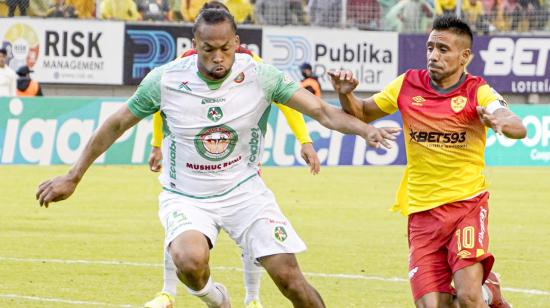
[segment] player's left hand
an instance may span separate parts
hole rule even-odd
[[[39,185],[38,190],[35,196],[39,202],[40,206],[48,207],[50,202],[56,202],[64,200],[71,196],[75,190],[78,182],[68,175],[59,176],[44,182]]]
[[[366,133],[363,137],[366,141],[369,146],[376,148],[384,148],[388,149],[392,148],[390,141],[396,141],[396,136],[400,134],[402,128],[396,127],[381,127],[379,128],[369,125],[369,128]]]
[[[316,151],[313,146],[314,145],[310,142],[301,145],[301,156],[305,161],[310,168],[310,170],[311,174],[315,175],[319,173],[320,171],[320,162]]]
[[[494,115],[488,112],[487,112],[486,108],[477,105],[476,109],[481,121],[484,125],[493,129],[497,134],[502,135],[503,122],[502,124]]]
[[[160,147],[151,146],[151,152],[148,160],[148,164],[150,168],[151,171],[155,172],[159,172],[161,170],[162,164],[161,166],[162,160],[162,152],[160,148]]]

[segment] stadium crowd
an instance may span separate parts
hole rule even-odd
[[[388,0],[220,0],[228,7],[238,23],[268,25],[309,25],[327,27],[352,27],[369,30],[387,30],[403,32],[427,32],[434,16],[460,13],[464,20],[468,22],[475,31],[481,33],[506,32],[550,31],[550,0]],[[193,22],[201,8],[207,0],[32,0],[0,0],[0,16],[10,16],[25,15],[42,17],[93,18],[133,21],[172,21]]]

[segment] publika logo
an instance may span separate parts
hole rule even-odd
[[[223,116],[223,113],[220,107],[210,107],[208,110],[207,115],[208,119],[214,122],[218,122]]]

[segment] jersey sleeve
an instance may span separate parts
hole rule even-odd
[[[479,87],[477,91],[477,102],[479,106],[487,108],[488,113],[492,113],[498,109],[502,108],[506,108],[508,107],[507,103],[504,99],[498,92],[488,85],[484,84]]]
[[[160,92],[162,74],[164,70],[163,67],[159,67],[148,73],[142,81],[133,95],[128,101],[128,108],[137,118],[143,118],[160,110],[160,101],[161,97]]]
[[[398,105],[397,101],[403,82],[405,74],[402,74],[395,79],[385,88],[380,92],[374,95],[373,98],[376,105],[384,112],[390,114],[395,113],[398,109]]]
[[[157,112],[153,114],[153,122],[152,120],[153,130],[151,144],[151,146],[156,147],[160,147],[162,142],[163,137],[162,130],[163,129],[162,118],[160,114],[160,112]]]
[[[275,101],[283,104],[287,102],[292,96],[295,93],[300,89],[298,85],[282,72],[270,64],[259,63],[257,72],[259,81],[268,101]]]
[[[290,128],[299,142],[302,144],[307,143],[311,143],[312,139],[310,138],[309,134],[303,115],[299,112],[293,109],[281,104],[275,104],[280,109],[284,116]]]

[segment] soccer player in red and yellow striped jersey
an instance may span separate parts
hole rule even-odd
[[[348,72],[334,72],[330,74],[344,110],[366,122],[372,121],[400,110],[403,120],[407,159],[407,166],[397,194],[394,210],[408,216],[408,237],[410,253],[409,268],[409,277],[416,306],[421,307],[481,307],[509,307],[500,293],[498,278],[491,271],[494,258],[488,251],[488,196],[486,179],[483,174],[485,165],[484,156],[487,128],[491,128],[497,133],[516,139],[524,138],[527,133],[520,119],[509,110],[504,99],[481,78],[467,74],[465,68],[470,58],[473,36],[469,26],[455,17],[444,16],[436,19],[426,45],[428,66],[426,70],[410,70],[394,80],[382,91],[369,98],[362,100],[354,96],[352,92],[359,82]]]

